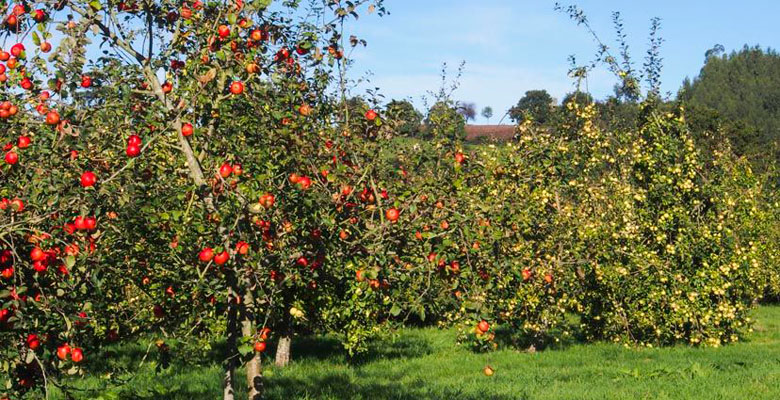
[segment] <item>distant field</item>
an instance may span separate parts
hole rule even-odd
[[[509,349],[487,354],[476,354],[454,343],[455,332],[432,329],[408,329],[401,332],[395,341],[379,343],[368,355],[350,365],[335,342],[321,338],[301,340],[294,349],[296,360],[287,370],[266,369],[266,391],[268,399],[637,399],[780,399],[780,306],[764,306],[757,310],[755,331],[746,342],[715,349],[680,347],[657,349],[630,349],[610,344],[574,344],[532,354]],[[197,367],[176,364],[156,375],[153,364],[147,364],[142,373],[125,386],[99,395],[93,392],[84,392],[83,399],[213,399],[221,396],[221,372],[218,363]],[[125,347],[110,362],[117,365],[139,359],[137,352],[145,349],[140,347]],[[493,377],[483,376],[482,369],[488,363],[497,371]],[[81,386],[86,389],[96,387],[97,380],[89,378]]]

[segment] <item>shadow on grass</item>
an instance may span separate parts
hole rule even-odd
[[[522,399],[521,394],[506,397],[467,392],[457,386],[444,388],[421,381],[409,384],[391,383],[399,380],[385,375],[377,376],[373,380],[360,366],[383,360],[410,360],[446,350],[434,348],[435,337],[411,330],[405,331],[402,337],[373,339],[368,344],[368,351],[351,357],[336,337],[328,336],[307,336],[294,338],[292,348],[293,359],[296,364],[311,361],[353,366],[358,368],[353,376],[335,372],[316,376],[291,377],[284,373],[271,375],[265,380],[267,399],[439,399],[443,398],[462,399]],[[187,356],[185,348],[171,343],[170,368],[158,376],[151,368],[141,373],[145,378],[115,388],[119,396],[105,398],[132,399],[190,400],[221,398],[221,377],[219,372],[197,372],[198,368],[211,368],[220,365],[225,353],[225,342],[212,343],[211,349],[198,357]],[[100,375],[110,372],[137,370],[140,360],[147,355],[147,365],[151,362],[160,360],[157,348],[153,345],[147,354],[147,345],[139,342],[106,348],[106,353],[93,359],[88,366],[90,375]],[[575,333],[569,340],[558,342],[551,340],[549,336],[526,336],[518,335],[507,328],[497,328],[496,340],[502,348],[528,349],[532,344],[537,351],[563,349],[582,342],[582,338]],[[276,342],[269,342],[269,352],[265,362],[272,363]],[[164,376],[169,375],[184,377],[184,381],[174,382]],[[236,376],[239,386],[243,386],[243,377]],[[243,396],[243,388],[237,394],[237,399]],[[192,383],[186,377],[192,375]]]
[[[438,388],[427,387],[424,381],[415,385],[370,383],[370,377],[365,377],[361,383],[356,383],[342,375],[334,374],[314,379],[298,379],[286,377],[272,378],[266,387],[266,399],[306,399],[310,400],[323,399],[409,400],[434,399],[482,400],[486,398],[498,400],[520,400],[528,398],[520,395],[513,396],[479,393],[467,393],[460,389],[454,387],[448,388]]]
[[[221,397],[221,392],[215,389],[221,385],[219,375],[209,377],[213,382],[176,385],[173,381],[166,381],[165,374],[185,375],[193,373],[200,377],[194,370],[221,365],[225,352],[225,342],[212,343],[211,349],[198,357],[187,354],[184,348],[171,343],[171,350],[167,353],[160,353],[155,345],[150,347],[142,342],[137,342],[107,347],[85,365],[89,376],[125,376],[139,371],[146,384],[136,379],[125,384],[119,380],[103,380],[90,391],[83,392],[79,398],[93,398],[95,393],[115,392],[118,397],[105,397],[124,399],[160,399],[165,400],[184,399],[189,400],[215,398]],[[358,366],[380,360],[418,358],[434,352],[425,337],[418,335],[405,335],[403,340],[376,339],[369,342],[367,352],[351,357],[336,338],[324,336],[307,336],[294,339],[292,347],[293,359],[296,363],[311,360]],[[302,381],[298,387],[316,388],[320,383],[309,385]],[[145,357],[145,367],[140,371],[138,366]],[[276,349],[276,342],[269,342],[269,349]],[[273,363],[273,350],[266,361]],[[150,367],[153,365],[157,366],[157,373]],[[239,384],[243,384],[243,380],[238,379]],[[356,386],[349,390],[359,390]]]
[[[496,341],[501,348],[511,348],[523,351],[531,350],[535,351],[552,350],[565,350],[573,345],[587,343],[587,341],[576,320],[571,318],[562,326],[556,328],[545,334],[521,334],[523,329],[507,327],[500,327],[496,329]],[[567,335],[561,334],[564,330],[570,333]]]
[[[428,341],[421,337],[414,335],[407,335],[403,340],[377,339],[371,340],[368,345],[368,351],[356,355],[350,356],[337,339],[332,337],[310,336],[293,339],[292,350],[294,360],[327,360],[336,361],[353,365],[361,365],[378,360],[383,360],[403,358],[416,358],[431,354],[433,350]]]

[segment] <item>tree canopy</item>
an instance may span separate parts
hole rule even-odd
[[[526,115],[531,116],[536,122],[543,123],[548,122],[553,114],[554,100],[546,90],[530,90],[526,92],[524,97],[519,100],[518,104],[509,111],[510,118],[514,121],[522,121]]]
[[[397,134],[404,136],[415,136],[419,132],[423,117],[422,113],[416,110],[413,104],[407,100],[392,100],[386,107],[386,119],[395,125]]]
[[[736,152],[759,160],[761,164],[778,158],[777,146],[780,139],[780,55],[774,50],[746,46],[742,49],[725,55],[722,48],[717,46],[706,52],[706,61],[698,76],[692,80],[686,79],[677,97],[692,107],[709,111],[694,114],[700,117],[708,115],[716,119],[715,124],[726,129],[724,133],[734,147]],[[704,125],[705,121],[693,121]]]

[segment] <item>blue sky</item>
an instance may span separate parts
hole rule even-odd
[[[368,46],[355,51],[351,57],[357,62],[350,74],[352,78],[369,77],[370,83],[363,83],[359,89],[378,87],[387,98],[409,98],[421,109],[421,95],[440,86],[439,72],[443,62],[447,62],[453,75],[460,61],[467,62],[460,88],[454,95],[455,99],[473,102],[480,108],[490,105],[499,117],[529,89],[546,89],[559,100],[574,87],[567,76],[569,55],[575,55],[581,64],[594,58],[596,47],[589,35],[566,16],[553,10],[554,0],[385,0],[390,14],[383,17],[364,16],[350,25],[350,32],[368,41]],[[696,76],[703,63],[705,51],[720,43],[729,51],[740,48],[745,44],[780,48],[780,1],[776,0],[651,0],[580,0],[576,3],[586,11],[592,26],[607,44],[615,45],[611,17],[612,11],[621,11],[634,61],[640,66],[647,48],[650,19],[656,16],[662,18],[663,91],[676,92],[685,76]],[[611,94],[615,79],[602,67],[589,78],[589,90],[599,99]],[[478,123],[486,122],[480,117]]]

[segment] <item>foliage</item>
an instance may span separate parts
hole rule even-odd
[[[750,322],[746,312],[759,297],[764,278],[757,247],[760,234],[756,212],[760,195],[760,186],[747,165],[730,157],[727,150],[717,153],[712,168],[704,169],[680,111],[661,117],[653,112],[636,133],[626,132],[615,135],[595,129],[584,139],[600,144],[583,153],[584,174],[571,183],[588,189],[578,210],[594,219],[577,230],[585,244],[585,286],[583,304],[588,336],[656,345],[684,341],[696,344],[718,345],[736,340]]]
[[[8,33],[33,31],[26,53],[13,50],[16,67],[7,69],[2,90],[15,109],[4,121],[5,152],[21,156],[2,165],[1,197],[20,198],[25,206],[9,210],[4,201],[1,223],[3,277],[1,333],[3,343],[14,343],[2,349],[4,383],[12,395],[60,386],[62,373],[81,374],[83,364],[99,354],[102,343],[146,333],[158,334],[157,355],[164,362],[176,338],[191,340],[192,350],[202,350],[214,336],[226,339],[224,358],[226,393],[233,390],[233,371],[241,361],[256,370],[260,355],[251,346],[267,339],[266,327],[282,335],[319,329],[339,330],[350,350],[361,347],[360,338],[372,333],[384,307],[379,293],[356,297],[363,285],[344,261],[355,259],[371,264],[376,259],[362,250],[384,236],[367,234],[383,229],[382,210],[367,202],[351,203],[341,188],[346,185],[364,186],[363,161],[352,157],[360,142],[336,130],[333,101],[327,92],[343,54],[338,50],[339,25],[362,7],[383,12],[381,2],[327,3],[311,12],[332,13],[336,19],[320,27],[286,16],[300,7],[297,2],[284,3],[282,12],[266,10],[264,2],[249,4],[167,4],[148,8],[125,3],[106,9],[95,3],[72,2],[55,5],[37,3],[17,14],[20,20]],[[381,119],[362,118],[360,132],[370,136],[381,124]],[[103,55],[88,45],[95,40],[107,46]],[[355,239],[337,239],[345,228]],[[250,376],[250,389],[256,391],[257,380]]]
[[[451,101],[447,100],[437,101],[430,109],[424,121],[424,137],[438,139],[461,140],[465,138],[465,130],[466,120],[458,110],[458,107]]]
[[[710,122],[723,126],[725,139],[729,140],[738,154],[745,155],[754,160],[753,165],[759,171],[765,171],[773,163],[780,159],[780,124],[778,124],[780,107],[778,89],[778,80],[780,80],[780,57],[775,50],[746,46],[742,50],[722,55],[717,51],[709,51],[705,63],[698,76],[691,80],[686,79],[677,97],[701,111],[697,114],[701,117],[709,115]]]
[[[386,112],[385,119],[387,123],[391,125],[396,135],[403,136],[418,136],[421,127],[423,116],[420,112],[415,109],[413,104],[407,100],[392,100],[385,106]]]
[[[509,115],[514,122],[519,122],[527,118],[531,118],[538,123],[543,124],[551,120],[554,109],[554,100],[546,90],[530,90],[525,93],[524,97],[519,100],[517,105],[509,110]]]
[[[477,117],[476,105],[474,103],[466,102],[457,102],[456,107],[459,114],[463,116],[466,121],[473,120]]]
[[[482,109],[481,114],[482,117],[489,121],[493,116],[493,108],[489,106],[487,106]]]
[[[223,367],[224,398],[232,399],[236,368],[246,366],[250,398],[260,397],[259,364],[267,342],[310,333],[333,334],[351,357],[369,348],[370,340],[396,323],[459,326],[459,339],[479,350],[497,349],[503,331],[516,346],[546,346],[574,335],[567,316],[579,316],[584,337],[644,345],[686,343],[716,346],[738,340],[750,327],[749,309],[778,283],[765,273],[776,259],[777,207],[762,205],[764,185],[728,146],[713,146],[704,154],[696,148],[682,107],[660,104],[657,93],[658,53],[648,55],[648,99],[640,104],[625,102],[600,108],[582,91],[568,96],[557,118],[550,118],[552,99],[543,91],[530,91],[518,106],[517,141],[503,146],[466,147],[463,109],[443,86],[424,120],[423,140],[397,137],[422,117],[407,103],[395,102],[381,114],[376,96],[347,98],[344,70],[349,63],[341,46],[342,24],[364,12],[384,11],[381,1],[325,2],[302,6],[298,2],[264,3],[132,5],[104,8],[96,3],[39,4],[19,10],[20,24],[10,24],[8,35],[31,30],[26,54],[17,47],[0,77],[2,140],[5,144],[0,187],[0,332],[3,375],[9,395],[35,397],[55,386],[69,393],[70,375],[84,374],[109,342],[153,337],[158,366],[165,368],[176,354],[191,354],[190,363],[215,351]],[[603,50],[599,53],[625,83],[640,80]],[[103,43],[105,54],[93,49],[91,42]],[[51,38],[53,57],[43,57]],[[599,109],[616,113],[600,118]]]

